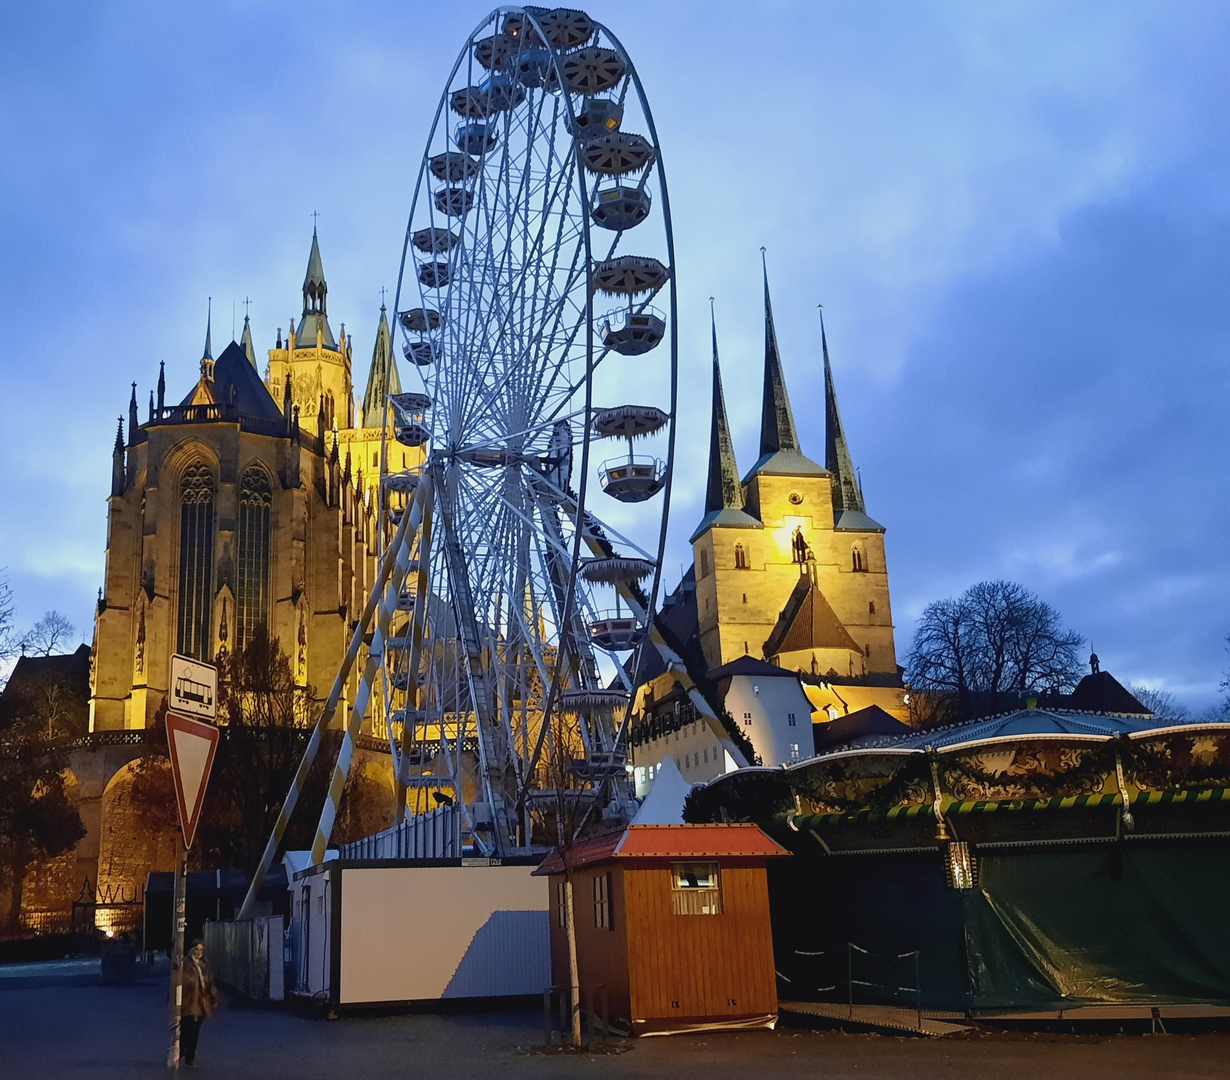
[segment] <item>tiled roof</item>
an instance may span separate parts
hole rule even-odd
[[[861,654],[862,650],[857,645],[809,574],[802,574],[764,647],[766,656],[812,649],[845,649]]]
[[[788,851],[768,837],[757,825],[744,823],[695,825],[632,825],[623,831],[586,839],[573,846],[568,853],[568,862],[574,869],[618,858],[673,858],[772,857],[788,855]],[[563,872],[564,862],[558,851],[549,856],[534,872],[538,876]]]

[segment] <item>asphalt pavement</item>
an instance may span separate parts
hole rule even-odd
[[[278,1009],[233,1007],[228,1002],[203,1028],[195,1074],[239,1080],[405,1078],[508,1080],[562,1077],[686,1080],[757,1080],[761,1077],[822,1077],[826,1080],[889,1078],[896,1080],[1036,1080],[1043,1077],[1078,1077],[1082,1080],[1172,1080],[1223,1080],[1230,1072],[1230,1033],[1092,1036],[1013,1034],[954,1039],[930,1039],[790,1030],[660,1037],[627,1041],[606,1054],[543,1053],[540,1015],[533,1012],[462,1014],[427,1013],[316,1021]],[[166,1076],[166,988],[158,982],[128,987],[58,985],[0,990],[0,1076],[50,1080],[133,1080]]]

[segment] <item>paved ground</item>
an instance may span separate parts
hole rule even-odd
[[[540,1038],[535,1014],[433,1015],[314,1021],[279,1011],[224,1007],[203,1029],[197,1075],[228,1078],[362,1080],[369,1077],[419,1077],[443,1080],[547,1078],[757,1080],[761,1077],[821,1077],[825,1080],[933,1080],[1036,1080],[1048,1077],[1078,1077],[1082,1080],[1223,1078],[1230,1074],[1230,1034],[1107,1037],[1031,1035],[936,1040],[790,1031],[642,1039],[628,1044],[625,1052],[603,1056],[546,1055],[531,1051]],[[134,987],[64,986],[0,990],[0,1076],[43,1080],[166,1077],[165,987],[148,984]]]

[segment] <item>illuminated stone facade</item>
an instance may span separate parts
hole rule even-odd
[[[79,795],[88,834],[77,850],[78,874],[105,889],[139,887],[149,869],[170,869],[170,822],[161,835],[135,820],[124,795],[131,782],[131,760],[141,755],[139,732],[151,724],[167,696],[170,656],[177,651],[211,661],[221,648],[240,648],[260,624],[280,642],[299,684],[313,686],[318,701],[328,695],[352,631],[376,575],[378,490],[386,389],[400,390],[388,320],[382,306],[363,402],[355,404],[351,341],[343,326],[336,338],[328,322],[324,273],[315,232],[303,289],[303,312],[268,352],[267,370],[260,374],[247,317],[240,342],[231,342],[215,360],[209,330],[194,384],[179,405],[166,402],[166,373],[161,373],[143,422],[134,385],[126,426],[122,420],[114,448],[105,580],[98,602],[90,678],[89,730],[104,750],[83,751]],[[375,694],[362,734],[387,738],[380,696]],[[392,443],[399,468],[419,464],[423,453]],[[357,673],[345,689],[334,723],[340,726],[357,686]],[[387,761],[360,761],[356,773],[387,769]]]
[[[822,327],[825,388],[826,441],[824,466],[805,456],[786,389],[766,280],[764,380],[759,458],[746,475],[739,477],[725,409],[715,330],[713,345],[713,414],[705,515],[691,536],[695,562],[666,602],[660,615],[696,682],[724,704],[725,711],[766,766],[813,756],[811,720],[822,722],[874,704],[905,719],[904,690],[895,650],[883,527],[868,515],[846,442]],[[643,670],[634,713],[632,751],[638,793],[644,793],[661,758],[671,753],[687,781],[698,782],[725,772],[730,764],[720,746],[725,735],[698,722],[675,680],[651,661]],[[810,701],[805,724],[799,702]]]

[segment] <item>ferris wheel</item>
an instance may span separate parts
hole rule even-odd
[[[422,452],[420,468],[383,473],[381,503],[387,534],[415,507],[398,607],[384,650],[386,707],[403,800],[411,813],[444,802],[462,809],[475,846],[491,855],[557,841],[544,824],[564,795],[596,816],[625,816],[630,809],[625,730],[640,650],[647,649],[660,582],[672,475],[677,389],[676,291],[668,192],[650,107],[629,55],[610,30],[578,10],[505,7],[492,12],[466,40],[440,99],[415,187],[395,303],[403,353],[418,385],[389,399],[387,439]]]

